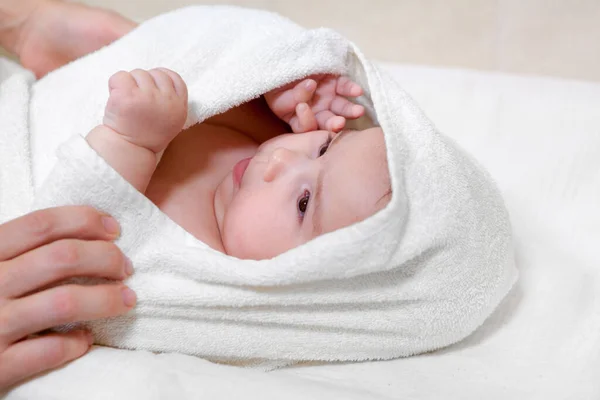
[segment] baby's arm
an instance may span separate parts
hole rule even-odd
[[[157,164],[157,154],[164,150],[182,129],[187,117],[187,87],[179,75],[167,69],[160,68],[147,71],[137,69],[131,72],[120,71],[109,79],[110,96],[106,106],[103,124],[93,129],[86,138],[90,146],[114,169],[138,190],[144,193]]]

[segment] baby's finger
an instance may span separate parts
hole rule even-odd
[[[168,74],[161,70],[157,69],[153,69],[148,71],[155,83],[161,93],[166,94],[172,93],[174,94],[176,90],[173,82],[171,78]]]
[[[187,101],[188,93],[187,86],[185,82],[181,76],[177,73],[169,69],[160,67],[162,68],[156,68],[161,71],[162,71],[170,77],[175,90],[179,97],[183,98]]]
[[[0,388],[6,388],[39,373],[58,367],[85,354],[89,349],[93,340],[92,335],[82,330],[61,334],[54,333],[25,340],[12,345],[0,355]]]
[[[310,108],[307,103],[301,103],[296,106],[295,112],[295,116],[291,118],[290,123],[293,132],[297,133],[301,133],[316,130],[318,129],[318,125],[314,114]]]
[[[306,79],[299,82],[292,88],[285,90],[277,90],[276,92],[266,94],[265,96],[270,103],[271,110],[282,119],[287,120],[292,118],[296,107],[299,103],[308,102],[312,97],[318,84],[312,79]]]
[[[139,69],[134,69],[136,70],[131,71],[131,74],[140,89],[148,89],[155,88],[156,84],[153,78],[148,71],[143,70]]]
[[[293,92],[294,96],[294,100],[296,104],[301,103],[305,103],[309,101],[312,97],[317,87],[317,82],[312,79],[305,79],[297,84],[294,88]]]
[[[109,92],[115,89],[120,89],[125,90],[137,87],[137,83],[131,74],[125,71],[119,71],[110,77],[109,82]]]
[[[327,130],[331,131],[332,132],[339,132],[343,130],[345,126],[346,122],[345,118],[340,116],[336,116],[331,118],[327,121]]]
[[[348,119],[355,119],[361,117],[364,113],[364,107],[360,105],[353,103],[347,99],[343,97],[338,96],[333,100],[331,104],[330,109],[334,114],[344,117]]]
[[[328,130],[333,132],[337,132],[341,131],[344,127],[346,122],[345,117],[337,116],[328,110],[317,113],[315,117],[318,123],[320,129]]]
[[[0,309],[0,333],[1,341],[5,343],[12,343],[31,334],[64,324],[100,319],[125,314],[135,305],[136,299],[134,292],[122,284],[103,284],[92,286],[66,285],[53,288],[11,301]]]
[[[336,92],[338,95],[350,97],[355,97],[362,96],[363,92],[362,88],[358,84],[354,82],[349,78],[345,76],[342,76],[338,78],[336,86]]]

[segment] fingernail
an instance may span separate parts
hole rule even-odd
[[[135,305],[136,301],[137,298],[135,293],[129,288],[125,286],[121,290],[121,292],[124,304],[128,307],[132,307]]]
[[[306,90],[310,90],[309,91],[313,89],[313,86],[315,82],[312,80],[308,80],[305,84],[305,86],[304,84]]]
[[[132,262],[127,256],[124,256],[124,266],[125,272],[127,276],[131,276],[134,272],[134,270]]]
[[[308,105],[305,103],[299,103],[297,107],[297,112],[303,112],[307,110],[308,109]]]
[[[94,341],[94,337],[91,331],[86,331],[86,338],[89,346],[91,346],[92,345]]]
[[[119,234],[120,228],[118,222],[113,218],[109,216],[103,216],[102,218],[102,222],[104,226],[106,232],[110,234],[111,235],[115,235]]]

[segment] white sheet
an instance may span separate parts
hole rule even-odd
[[[596,399],[600,398],[600,385],[597,378],[600,364],[600,208],[600,84],[408,66],[387,65],[397,78],[443,132],[453,137],[485,165],[496,180],[506,200],[515,233],[517,261],[521,276],[517,286],[493,316],[476,333],[460,343],[445,350],[421,356],[385,362],[297,367],[267,373],[213,364],[188,356],[95,348],[89,355],[61,369],[23,385],[12,391],[6,398],[49,399],[161,398],[340,399]],[[87,385],[86,394],[78,390]]]

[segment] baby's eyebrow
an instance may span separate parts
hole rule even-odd
[[[354,129],[345,129],[339,132],[331,141],[329,145],[328,151],[329,151],[334,143],[338,143],[344,135],[348,134],[347,133],[355,131]]]

